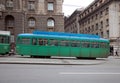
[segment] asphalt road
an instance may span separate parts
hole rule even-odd
[[[0,64],[0,83],[120,83],[120,59],[111,59],[107,62],[102,64],[96,65],[75,65],[77,66],[71,65],[39,65],[17,64]]]

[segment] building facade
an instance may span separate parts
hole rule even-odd
[[[110,45],[114,47],[114,52],[118,51],[119,53],[120,51],[120,0],[96,0],[88,6],[83,12],[81,12],[79,16],[80,16],[79,22],[80,28],[80,33],[86,33],[99,35],[103,38],[106,38],[110,40]]]
[[[56,31],[63,32],[64,30],[64,18],[63,14],[62,9],[63,0],[0,0],[0,30],[10,31],[13,38],[12,41],[14,42],[15,37],[20,33],[30,33],[34,30],[51,31]]]
[[[91,4],[82,11],[79,12],[79,17],[77,17],[77,14],[76,16],[74,12],[69,18],[66,18],[69,20],[65,20],[65,31],[67,32],[71,32],[89,34],[95,34],[101,36],[103,38],[109,39],[110,40],[110,44],[113,48],[115,54],[116,51],[119,52],[119,56],[120,54],[120,0],[94,0]],[[76,32],[76,31],[76,27],[74,27],[76,22],[80,23],[79,24],[79,29],[77,29],[78,30],[80,30]],[[75,19],[76,17],[80,19],[77,22]]]
[[[80,33],[79,30],[80,32],[79,27],[79,15],[81,11],[81,9],[76,9],[71,16],[67,17],[64,18],[65,22],[64,20],[65,24],[64,22],[64,28],[65,32],[76,33]]]

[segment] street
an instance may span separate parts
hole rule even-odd
[[[42,65],[36,64],[38,65],[26,64],[0,64],[0,83],[119,83],[120,81],[120,59],[115,59],[109,58],[107,62],[101,64],[93,65]]]

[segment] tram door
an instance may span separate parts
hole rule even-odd
[[[82,57],[86,58],[91,57],[91,53],[90,42],[84,41],[82,41],[81,44],[80,57]]]

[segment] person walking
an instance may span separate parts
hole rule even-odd
[[[116,49],[115,56],[119,56],[117,51]]]
[[[113,56],[113,50],[114,52],[113,47],[113,46],[110,46],[110,55]]]

